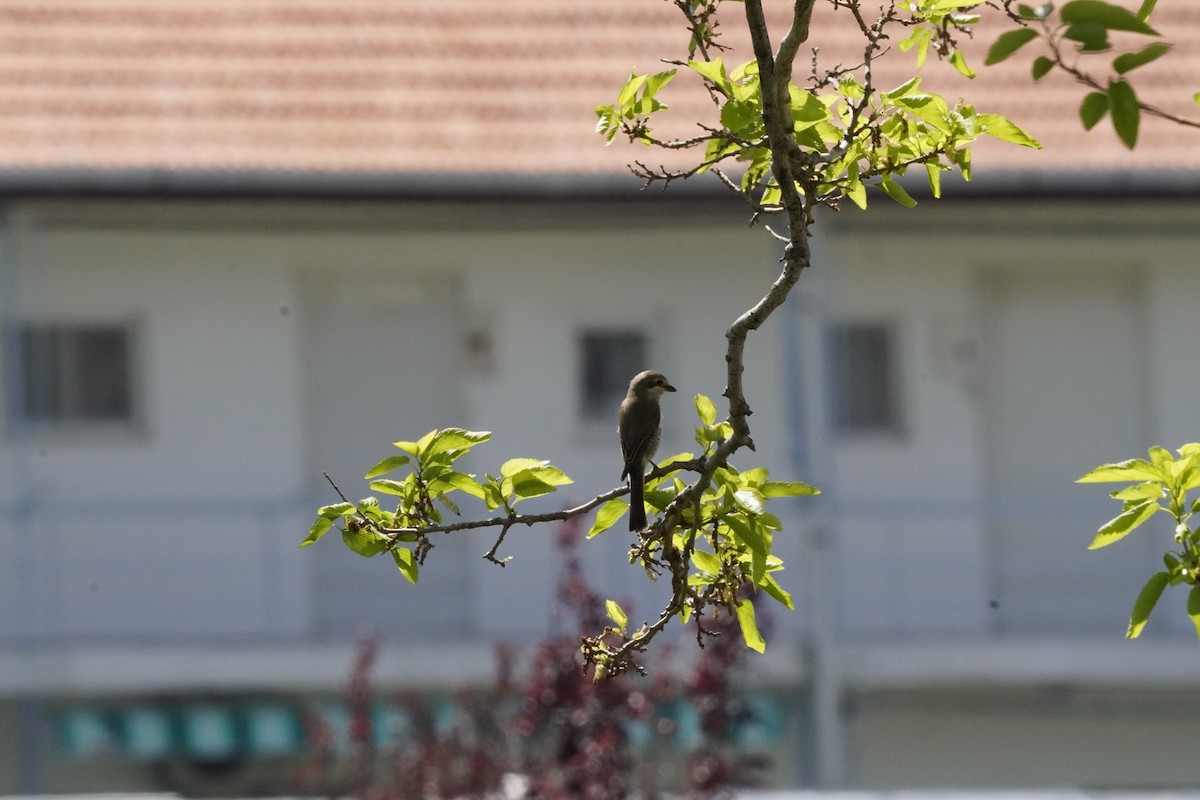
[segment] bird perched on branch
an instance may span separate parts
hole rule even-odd
[[[643,498],[643,488],[646,467],[656,453],[661,437],[661,420],[660,399],[665,392],[675,392],[663,374],[652,369],[640,373],[631,380],[627,394],[620,407],[618,417],[618,429],[624,462],[624,468],[620,478],[628,476],[630,489],[630,507],[629,524],[631,532],[644,529],[647,523]]]

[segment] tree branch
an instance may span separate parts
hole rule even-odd
[[[772,158],[772,171],[781,190],[783,211],[788,215],[789,229],[781,273],[758,302],[734,321],[727,331],[727,370],[725,390],[733,436],[721,442],[702,463],[697,479],[676,496],[646,533],[634,554],[649,560],[655,543],[661,543],[663,555],[672,575],[672,596],[657,619],[607,653],[606,671],[620,672],[631,666],[637,668],[632,655],[643,650],[691,600],[687,585],[689,554],[701,521],[694,518],[690,525],[685,523],[685,510],[694,506],[710,485],[717,470],[727,465],[732,454],[743,447],[754,449],[747,418],[752,414],[742,382],[746,341],[750,331],[757,330],[784,301],[811,260],[808,239],[809,219],[804,197],[798,190],[789,155],[789,146],[793,143],[789,99],[789,86],[795,53],[806,38],[814,0],[796,0],[792,24],[781,48],[782,64],[772,55],[769,34],[760,0],[745,0],[746,14],[760,76],[765,131]],[[689,529],[683,551],[672,543],[672,532],[681,527]],[[585,651],[599,642],[585,638]]]
[[[793,10],[793,18],[791,26],[781,42],[775,60],[777,69],[791,77],[793,70],[793,61],[801,45],[808,40],[811,17],[815,4],[815,0],[795,0]]]

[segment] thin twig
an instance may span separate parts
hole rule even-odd
[[[322,474],[345,504],[350,502],[348,499],[328,474],[323,472]]]

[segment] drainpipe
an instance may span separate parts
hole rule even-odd
[[[814,266],[805,272],[785,308],[785,380],[790,426],[794,436],[790,458],[797,478],[821,488],[822,494],[807,503],[799,517],[802,530],[802,565],[809,618],[808,654],[812,693],[810,732],[814,741],[805,744],[814,772],[814,784],[820,789],[841,789],[847,785],[847,733],[842,699],[844,690],[836,630],[835,595],[837,588],[836,527],[831,509],[836,504],[829,409],[832,397],[829,376],[827,275],[831,260],[814,246]]]

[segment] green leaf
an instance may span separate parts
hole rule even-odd
[[[627,81],[618,94],[617,107],[623,107],[628,106],[634,99],[639,91],[644,85],[646,81],[646,76],[642,75],[638,75],[634,72]]]
[[[355,511],[354,505],[348,502],[341,502],[324,506],[317,509],[317,514],[322,517],[326,517],[330,519],[334,519],[347,516]]]
[[[506,461],[501,467],[501,475],[504,477],[511,477],[524,470],[545,465],[550,463],[544,460],[531,458],[516,458]]]
[[[771,574],[767,573],[760,585],[767,594],[785,607],[791,610],[795,609],[794,603],[790,594],[782,588]]]
[[[743,564],[748,560],[750,563],[750,579],[755,586],[761,585],[764,579],[766,572],[766,558],[759,550],[751,550],[748,556],[744,554],[740,560]]]
[[[1160,470],[1143,459],[1130,459],[1125,461],[1101,465],[1078,479],[1075,483],[1135,482],[1166,480],[1167,476]]]
[[[529,471],[533,476],[542,481],[553,486],[559,486],[572,484],[573,480],[558,468],[546,462],[543,466],[531,468]]]
[[[970,182],[972,173],[971,160],[971,151],[969,147],[962,147],[946,154],[958,167],[961,175],[965,181]]]
[[[1144,21],[1148,20],[1156,5],[1157,0],[1144,0],[1136,15],[1139,19]]]
[[[866,209],[868,201],[866,187],[860,179],[857,168],[851,170],[852,174],[848,178],[848,182],[844,190],[845,195],[858,207],[862,210]]]
[[[456,472],[451,472],[441,476],[440,480],[461,491],[478,499],[484,499],[485,494],[483,488],[473,475]]]
[[[1193,455],[1188,455],[1181,459],[1178,476],[1179,478],[1180,490],[1185,493],[1193,489],[1200,487],[1200,457]]]
[[[659,464],[665,466],[677,462],[689,462],[695,460],[695,454],[688,452],[681,452],[666,458],[660,458],[658,461]]]
[[[1135,501],[1139,502],[1151,499],[1157,500],[1163,497],[1164,491],[1162,484],[1158,482],[1144,482],[1110,493],[1111,498],[1123,501]]]
[[[802,129],[830,118],[829,104],[819,96],[810,91],[791,85],[789,89],[789,99],[791,116],[796,129]]]
[[[651,99],[675,76],[677,71],[674,69],[669,69],[652,75],[647,77],[645,84],[645,91],[643,95],[644,99]]]
[[[510,479],[506,479],[505,483],[510,484],[512,493],[519,499],[523,499],[541,496],[554,492],[556,488],[551,484],[541,480],[530,471],[522,471]]]
[[[1037,81],[1049,73],[1056,63],[1053,59],[1046,56],[1038,56],[1033,62],[1031,70],[1033,80]]]
[[[313,525],[310,528],[309,534],[298,547],[307,547],[317,542],[333,525],[333,521],[328,517],[322,516],[317,518]]]
[[[923,26],[915,27],[911,35],[897,43],[899,48],[903,53],[916,47],[916,66],[918,70],[923,66],[927,58],[932,32],[930,28]]]
[[[716,58],[710,61],[702,61],[692,60],[688,62],[687,66],[718,87],[727,95],[732,94],[732,86],[722,58]]]
[[[725,522],[734,533],[736,538],[752,550],[765,558],[770,549],[767,538],[750,522],[736,515],[730,515],[725,518]]]
[[[420,449],[418,443],[409,441],[396,441],[391,443],[396,447],[414,456],[418,456]]]
[[[956,50],[950,55],[949,62],[960,74],[972,80],[976,76],[976,72],[968,65],[961,51]]]
[[[921,81],[920,77],[913,77],[898,87],[888,92],[884,93],[884,97],[890,100],[894,100],[907,95],[915,91],[920,85]]]
[[[978,5],[977,0],[937,0],[930,9],[933,13],[950,11],[960,8],[964,8]]]
[[[758,199],[759,205],[763,207],[772,207],[779,206],[782,194],[780,189],[776,186],[769,186],[764,188]]]
[[[388,479],[370,481],[369,486],[373,491],[377,491],[393,495],[404,496],[408,491],[408,487],[406,483]]]
[[[761,123],[761,113],[758,107],[752,104],[735,100],[730,100],[723,105],[720,112],[720,120],[722,125],[732,133],[744,139],[750,139]]]
[[[1130,150],[1134,149],[1137,140],[1141,109],[1132,86],[1124,80],[1109,81],[1108,93],[1110,105],[1110,110],[1114,129],[1121,140]]]
[[[474,445],[487,441],[490,437],[490,432],[482,431],[468,431],[461,428],[450,427],[439,431],[429,445],[425,455],[431,455],[452,450],[467,450]]]
[[[1061,19],[1068,24],[1091,23],[1098,24],[1108,29],[1151,35],[1158,35],[1156,31],[1140,17],[1122,7],[1098,0],[1073,0],[1064,5],[1060,12]]]
[[[694,401],[696,410],[700,419],[705,426],[711,426],[715,423],[716,417],[716,406],[710,398],[702,394],[696,394]]]
[[[1171,48],[1170,43],[1158,42],[1149,45],[1136,52],[1122,54],[1114,59],[1113,68],[1118,74],[1123,74],[1152,62],[1169,52]]]
[[[529,498],[544,495],[554,491],[556,487],[574,482],[560,470],[547,462],[533,459],[512,459],[504,464],[501,469],[505,475],[502,492],[515,494],[519,498]]]
[[[766,467],[755,467],[734,473],[739,477],[738,486],[750,486],[759,487],[767,478],[769,472]]]
[[[1119,540],[1143,523],[1161,509],[1157,502],[1152,500],[1148,500],[1131,506],[1100,528],[1089,548],[1093,550],[1109,545]]]
[[[692,560],[695,565],[700,571],[713,575],[717,575],[721,572],[722,566],[719,557],[714,554],[697,549],[692,552]]]
[[[808,484],[797,481],[772,481],[764,481],[759,488],[763,496],[767,498],[794,496],[808,496],[820,494],[820,490]]]
[[[931,194],[936,199],[941,199],[941,175],[942,169],[940,165],[933,162],[926,162],[925,166],[926,168]]]
[[[416,560],[413,553],[410,549],[402,547],[397,547],[391,551],[394,560],[401,574],[412,584],[416,584],[419,576],[419,565]]]
[[[318,518],[310,528],[309,534],[299,546],[304,547],[312,545],[320,539],[332,526],[334,520],[349,517],[358,512],[353,504],[346,502],[339,503],[323,506],[317,509]]]
[[[1170,575],[1166,572],[1158,572],[1153,575],[1139,593],[1132,610],[1126,637],[1132,639],[1138,638],[1151,613],[1169,582]]]
[[[735,501],[744,509],[754,514],[760,514],[764,512],[764,499],[762,494],[756,489],[743,489],[734,493]]]
[[[626,632],[628,617],[619,604],[609,598],[605,602],[607,615],[616,625],[623,636]]]
[[[440,432],[436,429],[429,432],[419,440],[416,442],[417,454],[420,457],[426,454],[427,449]]]
[[[707,142],[704,159],[704,163],[699,168],[701,172],[705,171],[719,160],[732,154],[736,153],[740,150],[740,146],[735,141],[727,140],[720,138],[712,138]]]
[[[410,462],[409,456],[393,456],[382,460],[372,467],[364,476],[365,480],[377,477],[400,467]]]
[[[736,605],[735,610],[745,644],[750,648],[760,653],[765,653],[766,644],[757,627],[756,623],[754,606],[749,599],[743,599]]]
[[[985,66],[990,66],[1004,61],[1022,47],[1038,37],[1036,29],[1024,27],[1014,30],[1008,31],[1000,36],[988,51],[985,60]]]
[[[1200,636],[1200,586],[1193,586],[1189,593],[1186,607],[1187,613],[1191,620],[1196,630],[1198,636]]]
[[[1088,92],[1079,108],[1079,119],[1084,125],[1084,131],[1091,131],[1099,121],[1104,119],[1104,115],[1109,113],[1109,95],[1102,91]]]
[[[1110,49],[1111,45],[1108,36],[1108,28],[1097,22],[1089,21],[1071,24],[1064,33],[1064,37],[1080,43],[1080,52],[1102,52]]]
[[[349,529],[343,532],[343,541],[347,548],[359,555],[366,557],[372,557],[384,551],[389,543],[388,539],[381,535],[359,529]]]
[[[629,503],[621,498],[614,498],[601,506],[597,512],[596,519],[586,535],[588,539],[595,537],[609,528],[626,513]]]
[[[864,87],[848,72],[839,77],[838,90],[844,97],[850,99],[861,99],[864,95]]]
[[[616,115],[615,107],[613,105],[601,104],[595,107],[594,111],[597,117],[597,122],[595,128],[595,132],[605,137],[607,144],[613,142],[620,128]]]
[[[986,134],[1021,146],[1029,147],[1033,149],[1041,149],[1041,144],[1035,139],[1005,117],[995,114],[982,113],[977,115],[977,120]]]
[[[499,482],[493,477],[489,475],[486,482],[480,485],[483,490],[483,498],[488,510],[493,510],[503,505],[505,501],[505,495]]]
[[[890,175],[883,175],[880,185],[886,194],[898,203],[907,208],[912,208],[918,204],[898,183],[894,181]]]

